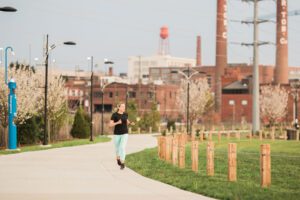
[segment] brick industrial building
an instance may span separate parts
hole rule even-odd
[[[203,73],[194,78],[206,77],[213,93],[215,97],[216,112],[223,122],[233,122],[238,123],[242,121],[252,122],[252,82],[253,66],[248,64],[241,63],[231,64],[227,62],[227,0],[218,0],[217,8],[216,49],[216,65],[208,66],[202,65],[201,50],[201,37],[197,36],[196,57],[195,62],[191,59],[182,59],[169,57],[172,60],[164,60],[164,57],[168,57],[165,53],[168,47],[166,27],[162,27],[160,49],[158,57],[150,57],[145,60],[138,56],[129,58],[130,69],[131,77],[136,80],[125,83],[112,83],[104,90],[104,104],[105,112],[110,112],[117,102],[129,100],[135,100],[141,113],[149,111],[152,101],[159,103],[159,110],[163,119],[170,118],[181,119],[182,117],[176,105],[176,98],[178,95],[178,86],[182,78],[179,74],[171,73],[175,70],[184,69],[184,62],[190,65],[196,64],[193,69]],[[277,0],[276,58],[275,66],[269,65],[259,65],[259,82],[261,85],[270,84],[280,84],[290,90],[289,79],[299,79],[300,75],[300,68],[296,67],[288,67],[287,34],[287,0]],[[89,107],[89,77],[81,80],[71,79],[67,83],[70,106],[82,103],[88,111]],[[94,90],[93,111],[100,112],[102,104],[101,99],[100,76],[95,78],[93,86]],[[295,107],[292,94],[290,92],[288,103],[288,113],[286,121],[293,121],[295,113]],[[135,84],[126,84],[131,82]]]

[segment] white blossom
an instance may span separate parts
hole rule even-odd
[[[285,89],[280,87],[280,85],[275,86],[269,85],[265,86],[261,86],[260,102],[260,109],[261,117],[263,120],[267,120],[270,124],[274,124],[285,116],[287,112],[288,94],[288,93]]]

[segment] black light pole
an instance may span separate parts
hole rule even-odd
[[[125,106],[125,112],[127,112],[128,98],[128,84],[126,84],[126,93]]]
[[[93,56],[90,57],[91,63],[91,86],[90,90],[91,88],[90,103],[90,116],[91,120],[90,127],[90,141],[93,141]]]
[[[190,85],[190,81],[188,78],[187,89],[187,133],[190,134],[190,129],[189,124],[190,126],[189,122],[190,124],[189,115],[189,97]],[[188,77],[190,77],[190,66],[188,66],[188,71],[187,69],[188,73]]]
[[[186,110],[187,108],[186,114],[187,122],[186,120],[186,125],[187,133],[190,134],[191,134],[191,122],[189,118],[189,114],[190,94],[190,81],[193,76],[197,74],[206,74],[206,72],[199,71],[193,70],[195,72],[191,73],[190,65],[187,64],[187,70],[182,71],[180,70],[174,70],[170,72],[173,73],[179,73],[183,75],[187,81],[187,101]]]
[[[299,128],[298,121],[298,105],[297,107],[298,101],[298,91],[296,91],[295,104],[295,128],[298,129]]]
[[[104,135],[104,91],[105,87],[109,84],[104,84],[104,81],[101,81],[101,91],[102,105],[101,120],[101,135]],[[104,64],[114,64],[114,62],[112,61],[106,60],[105,58]]]
[[[294,100],[295,114],[294,125],[296,129],[299,129],[298,116],[298,94],[300,87],[300,80],[298,79],[294,79],[290,82],[290,86],[291,84]]]
[[[47,121],[47,101],[48,85],[48,64],[49,52],[48,35],[47,33],[46,40],[46,52],[45,69],[45,80],[44,95],[44,136],[43,145],[48,145],[48,138]]]
[[[43,145],[48,145],[48,133],[47,120],[48,122],[47,115],[47,104],[48,86],[48,74],[49,56],[49,50],[52,50],[57,46],[53,44],[49,49],[49,36],[47,33],[46,38],[46,50],[45,55],[46,53],[45,64],[45,77],[44,98],[44,132]],[[71,41],[68,41],[63,43],[65,45],[76,45],[76,43]]]
[[[102,84],[101,89],[101,93],[102,105],[101,120],[101,135],[104,135],[104,126],[103,128],[104,124],[104,89]]]

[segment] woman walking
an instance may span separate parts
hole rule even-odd
[[[109,126],[114,128],[114,143],[116,152],[116,156],[117,162],[120,167],[120,169],[124,169],[125,165],[125,163],[126,151],[125,151],[128,138],[128,125],[134,125],[134,123],[129,121],[128,119],[128,115],[125,111],[125,104],[120,102],[117,106],[117,110],[116,112],[112,114]]]

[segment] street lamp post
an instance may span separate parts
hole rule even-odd
[[[17,128],[14,122],[15,117],[16,119],[17,113],[17,101],[15,92],[16,86],[17,88],[16,83],[13,78],[11,79],[9,83],[8,82],[7,78],[8,68],[8,53],[9,49],[14,55],[13,50],[13,48],[9,46],[5,48],[5,84],[8,85],[9,92],[8,101],[8,149],[11,150],[17,150]]]
[[[229,103],[230,106],[231,104],[232,108],[232,131],[234,129],[235,119],[235,101],[234,100],[230,100]]]
[[[110,84],[112,83],[104,83],[103,77],[101,80],[101,97],[102,105],[101,120],[101,135],[104,135],[104,91],[105,87],[109,85]],[[104,59],[104,64],[114,64],[114,62],[112,61],[107,60],[109,59]]]
[[[190,81],[193,76],[197,74],[206,74],[206,72],[201,72],[194,70],[193,71],[195,72],[191,73],[190,65],[188,64],[186,64],[187,70],[182,71],[180,70],[175,70],[170,72],[173,73],[179,73],[184,76],[184,77],[187,81],[187,106],[186,104],[187,109],[186,114],[187,120],[186,125],[187,133],[190,134],[191,134],[191,123],[192,123],[189,118],[189,114],[190,94]]]
[[[292,88],[292,94],[294,98],[294,106],[295,110],[294,115],[294,125],[296,129],[299,129],[298,116],[298,96],[299,98],[298,94],[300,87],[300,81],[299,79],[295,79],[293,80],[292,80],[290,84]]]
[[[90,59],[91,63],[91,86],[90,90],[91,88],[90,103],[90,116],[91,120],[90,127],[90,141],[93,141],[93,56],[92,56],[87,59]]]
[[[104,90],[107,86],[111,84],[112,83],[104,83],[104,81],[105,80],[101,79],[101,87],[100,85],[101,93],[101,99],[102,105],[101,120],[101,135],[104,135]]]
[[[48,144],[48,139],[47,120],[48,122],[47,115],[47,110],[48,112],[47,105],[48,87],[48,74],[49,56],[49,50],[53,50],[56,46],[55,44],[51,45],[51,47],[49,47],[49,36],[47,33],[46,37],[46,41],[45,64],[45,77],[44,98],[44,131],[43,146],[49,145]],[[76,43],[71,41],[68,41],[63,43],[65,45],[76,45]]]

